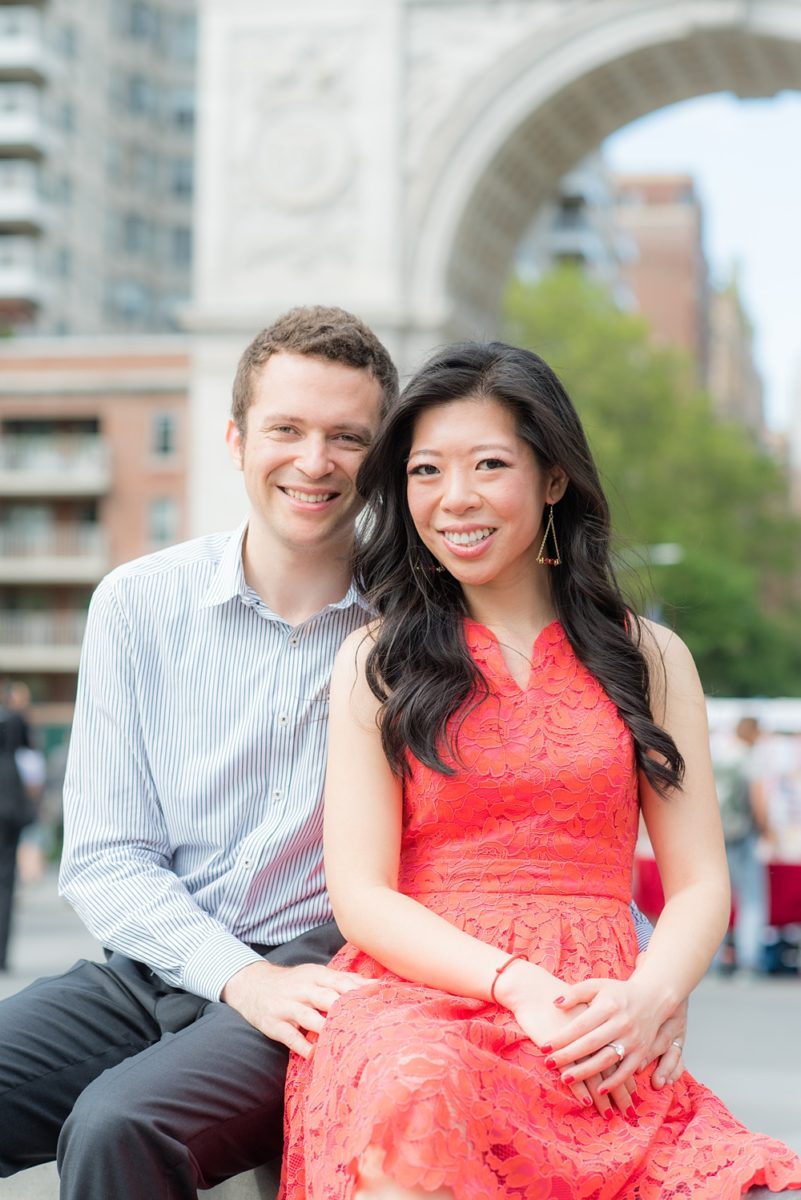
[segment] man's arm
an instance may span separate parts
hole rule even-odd
[[[260,961],[258,955],[226,930],[223,924],[201,909],[172,868],[172,848],[142,734],[138,705],[147,682],[137,676],[132,635],[115,594],[112,579],[99,586],[90,607],[79,678],[78,694],[64,789],[65,840],[60,879],[61,890],[94,935],[107,946],[148,965],[169,983],[216,1000],[228,980],[245,966]],[[163,734],[165,739],[176,736],[168,723]]]

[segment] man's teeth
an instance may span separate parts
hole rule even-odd
[[[487,527],[482,529],[475,530],[468,532],[446,531],[444,533],[445,540],[455,544],[467,546],[474,545],[484,540],[495,531],[491,528]]]
[[[302,492],[289,488],[285,488],[285,493],[292,498],[305,503],[320,503],[328,501],[334,497],[336,493],[313,493]]]

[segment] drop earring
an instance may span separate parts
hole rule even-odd
[[[553,504],[549,505],[549,513],[543,537],[537,557],[537,562],[542,565],[551,566],[557,566],[561,565],[561,560],[555,528]],[[553,545],[554,557],[551,557],[546,554],[546,550],[549,534]]]

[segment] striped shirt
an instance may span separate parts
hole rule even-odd
[[[64,792],[65,837],[60,889],[101,943],[147,965],[169,983],[214,1000],[234,973],[260,957],[250,946],[280,944],[331,918],[322,865],[322,796],[326,753],[329,680],[334,658],[343,639],[367,620],[367,605],[352,586],[345,597],[294,627],[270,610],[245,581],[241,560],[246,521],[235,533],[203,537],[121,566],[100,583],[90,606]],[[651,925],[633,909],[638,944],[646,946]]]
[[[214,1000],[233,973],[260,957],[248,944],[280,944],[331,918],[322,865],[322,802],[330,673],[340,642],[367,619],[367,606],[352,586],[344,598],[294,627],[268,609],[246,582],[241,561],[245,522],[236,532],[200,538],[119,567],[98,586],[90,606],[64,792],[65,836],[60,889],[101,943],[148,965],[167,982]]]

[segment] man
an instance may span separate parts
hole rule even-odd
[[[0,1005],[0,1177],[58,1155],[64,1200],[184,1198],[275,1155],[280,1146],[283,1080],[288,1046],[304,1055],[336,997],[359,981],[323,966],[341,943],[325,896],[321,849],[321,808],[329,673],[337,647],[368,615],[348,573],[359,502],[356,473],[383,411],[397,393],[397,374],[383,346],[358,319],[337,309],[309,308],[290,312],[256,338],[239,362],[227,438],[234,463],[243,473],[249,504],[248,520],[234,534],[203,537],[117,569],[96,590],[87,628],[65,795],[64,893],[111,954],[106,964],[79,964],[63,977],[40,982]],[[659,1068],[669,1073],[679,1062],[674,1046]]]

